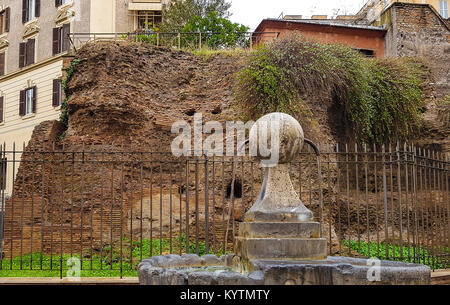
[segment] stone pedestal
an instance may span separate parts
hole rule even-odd
[[[306,208],[295,191],[290,178],[288,164],[281,164],[266,169],[264,180],[259,198],[250,210],[245,214],[244,223],[240,224],[239,235],[236,239],[235,248],[236,253],[241,259],[241,268],[247,272],[251,260],[322,260],[327,258],[327,239],[320,237],[320,224],[313,221],[313,213]]]

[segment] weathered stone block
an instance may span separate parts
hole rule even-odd
[[[244,260],[261,259],[325,259],[327,256],[327,240],[323,238],[244,238],[238,237],[236,240],[236,250]]]
[[[250,223],[246,222],[240,225],[239,232],[239,236],[249,238],[296,238],[319,238],[320,234],[320,224],[316,222],[267,222],[269,223],[254,222]]]

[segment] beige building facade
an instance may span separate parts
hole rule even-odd
[[[390,7],[393,3],[398,2],[404,3],[419,4],[429,4],[440,14],[442,18],[447,19],[449,18],[449,0],[369,0],[361,9],[357,15],[358,17],[366,19],[369,23],[380,21],[380,18],[383,13],[383,11]]]
[[[14,143],[19,151],[30,140],[34,127],[43,121],[58,119],[60,115],[60,105],[63,98],[62,90],[59,80],[62,75],[63,59],[71,49],[71,44],[68,38],[68,33],[125,33],[134,31],[160,21],[161,11],[169,0],[0,0],[0,144],[6,143],[6,151],[12,150]],[[6,196],[11,195],[13,175],[17,172],[18,164],[13,168],[11,161],[11,153],[6,156],[8,162],[0,161],[0,190],[4,188]],[[20,154],[15,154],[15,159],[20,161]],[[74,40],[76,45],[81,43]]]

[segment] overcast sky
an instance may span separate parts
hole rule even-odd
[[[232,0],[232,6],[231,10],[233,14],[230,20],[249,26],[253,31],[264,18],[277,18],[282,13],[286,15],[302,15],[306,17],[313,15],[327,15],[331,16],[335,11],[339,9],[339,14],[354,14],[362,7],[367,0]]]

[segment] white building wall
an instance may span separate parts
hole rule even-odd
[[[24,143],[26,146],[30,139],[35,126],[44,121],[58,119],[60,115],[60,108],[52,106],[52,88],[53,80],[62,76],[62,66],[63,62],[61,57],[53,59],[50,63],[31,68],[26,72],[2,81],[0,89],[0,94],[4,99],[4,120],[0,125],[0,144],[6,143],[6,151],[12,150],[14,142],[17,150],[21,151]],[[23,117],[19,116],[19,97],[20,91],[31,86],[36,86],[37,90],[36,113],[30,116]],[[11,162],[8,162],[6,195],[10,195],[12,190],[12,181],[13,167]],[[7,154],[8,161],[12,161],[12,154]],[[20,161],[20,154],[16,154],[15,159]],[[15,167],[15,176],[19,164],[17,163]]]

